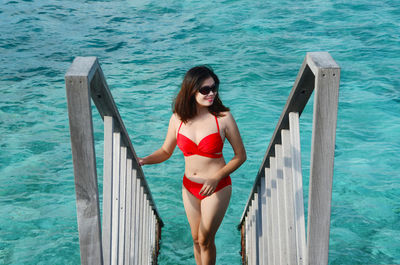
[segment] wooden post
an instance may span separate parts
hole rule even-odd
[[[101,237],[100,214],[98,188],[94,142],[91,103],[91,97],[89,87],[89,82],[95,70],[92,66],[96,58],[92,57],[83,60],[81,64],[73,64],[68,70],[65,76],[68,111],[70,130],[72,155],[74,166],[74,170],[77,214],[79,235],[81,262],[83,264],[103,264],[102,242]]]
[[[335,138],[337,119],[338,95],[340,70],[337,68],[316,68],[316,81],[314,99],[313,123],[311,155],[308,216],[307,243],[308,247],[307,260],[307,264],[328,264],[329,237],[333,171],[334,162]]]

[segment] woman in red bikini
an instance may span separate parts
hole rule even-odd
[[[168,130],[165,141],[161,148],[150,155],[139,159],[140,165],[160,163],[168,159],[172,154],[177,144],[185,156],[185,173],[183,177],[182,197],[185,209],[190,226],[194,245],[194,254],[197,265],[215,264],[216,258],[216,250],[214,242],[215,236],[227,209],[232,191],[230,174],[238,168],[246,159],[246,154],[238,128],[235,121],[228,108],[223,105],[218,95],[219,79],[208,66],[197,66],[187,72],[182,83],[181,89],[174,102],[174,110],[170,120]],[[227,164],[223,158],[222,151],[225,138],[230,142],[234,152],[234,157]]]

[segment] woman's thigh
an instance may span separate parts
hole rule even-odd
[[[199,223],[200,225],[201,215],[200,200],[191,194],[186,188],[182,187],[182,196],[185,210],[190,226],[193,239],[197,240],[198,237]]]
[[[216,233],[222,221],[229,204],[230,199],[233,186],[229,185],[201,201],[201,221],[199,229],[202,236],[209,237],[209,236],[213,237]]]

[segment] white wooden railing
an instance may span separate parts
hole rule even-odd
[[[286,104],[278,122],[258,173],[238,227],[242,236],[242,258],[243,264],[270,264],[274,265],[289,264],[328,264],[329,236],[333,170],[340,73],[340,68],[327,52],[311,52],[306,55]],[[312,136],[307,227],[307,241],[305,235],[305,226],[300,148],[299,117],[314,90],[314,102]]]
[[[104,265],[125,264],[156,264],[163,223],[160,217],[129,137],[109,89],[98,61],[96,57],[76,57],[65,76],[71,139],[72,153],[74,168],[81,261],[82,264]],[[104,145],[103,200],[102,225],[101,223],[94,142],[91,103],[91,98],[104,121]]]

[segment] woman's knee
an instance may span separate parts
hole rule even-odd
[[[214,236],[210,235],[212,234],[204,233],[200,233],[198,237],[198,244],[199,244],[201,248],[207,248],[213,244],[214,242]]]
[[[193,244],[195,245],[199,245],[199,238],[197,234],[196,235],[192,234]]]

